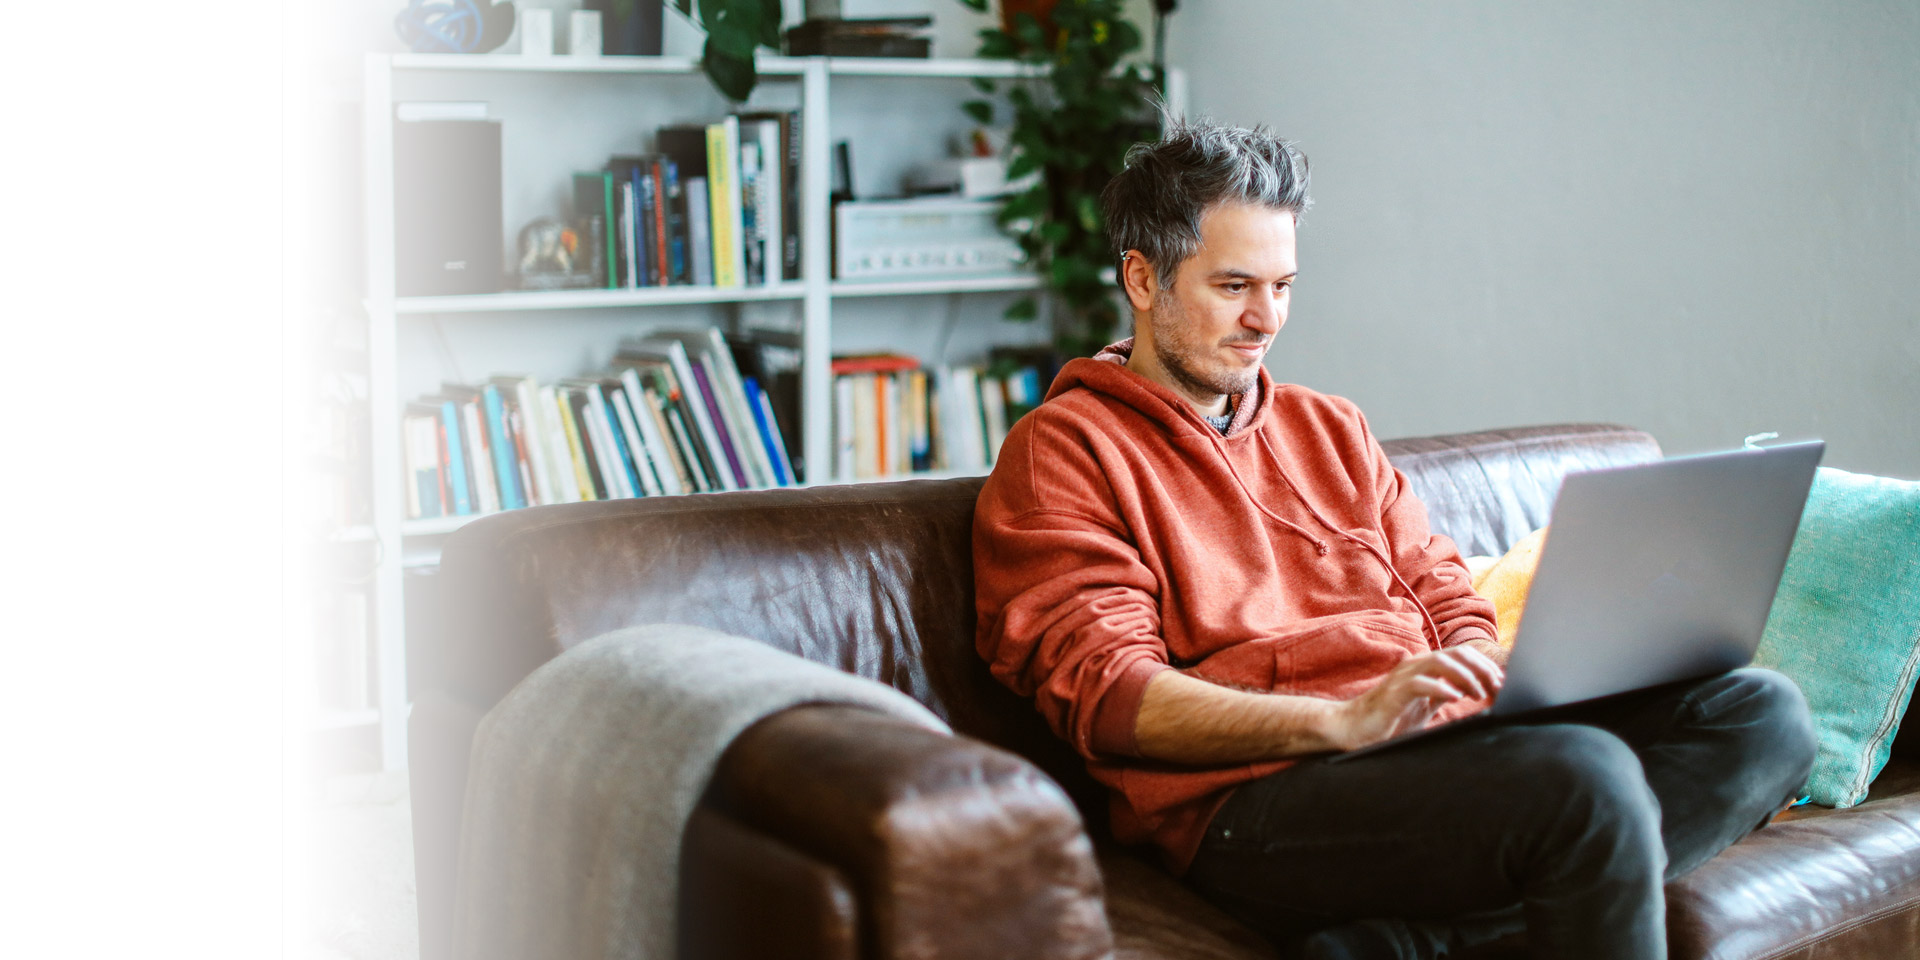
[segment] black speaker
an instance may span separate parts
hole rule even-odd
[[[394,150],[396,293],[402,297],[491,293],[503,290],[502,131],[499,121],[479,119],[395,121]]]

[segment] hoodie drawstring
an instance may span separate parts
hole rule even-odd
[[[1310,514],[1321,526],[1345,540],[1360,546],[1381,563],[1419,611],[1436,649],[1442,644],[1437,623],[1428,608],[1381,549],[1363,539],[1341,529],[1327,520],[1304,495],[1288,475],[1279,456],[1261,430],[1255,428],[1256,437],[1266,449],[1283,481]],[[1318,555],[1323,557],[1329,554],[1330,548],[1325,540],[1304,528],[1278,515],[1255,496],[1234,465],[1225,448],[1224,439],[1208,430],[1207,434],[1217,448],[1231,475],[1249,499],[1266,516],[1311,541]]]

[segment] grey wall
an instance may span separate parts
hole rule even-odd
[[[1173,19],[1169,59],[1190,71],[1192,109],[1235,123],[1266,123],[1299,142],[1312,160],[1315,204],[1301,231],[1302,277],[1291,318],[1269,362],[1276,376],[1355,399],[1385,437],[1577,419],[1613,420],[1647,428],[1673,453],[1728,447],[1762,429],[1829,440],[1828,466],[1920,478],[1920,3],[1894,2],[1327,3],[1192,0]]]

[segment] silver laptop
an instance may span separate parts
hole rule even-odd
[[[1555,707],[1740,668],[1750,663],[1761,636],[1825,443],[1816,441],[1677,458],[1646,464],[1569,474],[1561,488],[1501,689],[1487,710],[1452,723],[1423,729],[1330,758],[1335,763],[1425,737]]]

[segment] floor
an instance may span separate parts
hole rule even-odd
[[[309,837],[311,864],[308,919],[303,960],[418,960],[409,786],[404,772],[337,774],[323,780],[312,802]]]

